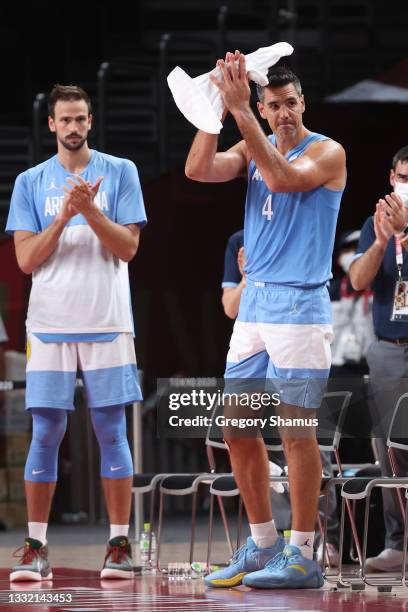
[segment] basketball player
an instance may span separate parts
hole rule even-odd
[[[244,501],[251,529],[247,544],[238,551],[228,567],[206,577],[206,584],[213,587],[228,587],[240,584],[261,588],[317,588],[324,584],[320,569],[313,557],[313,540],[321,478],[321,464],[315,430],[311,424],[321,401],[330,367],[330,344],[332,337],[330,301],[326,285],[331,275],[331,263],[337,217],[346,179],[345,154],[342,146],[325,136],[309,131],[302,122],[305,104],[298,78],[287,67],[275,66],[269,71],[269,85],[258,89],[258,110],[262,118],[266,119],[273,134],[267,138],[250,107],[250,95],[244,55],[237,51],[218,61],[222,76],[222,80],[212,79],[220,91],[227,111],[232,114],[243,139],[226,152],[217,153],[217,136],[199,131],[194,139],[186,164],[186,175],[194,180],[208,182],[229,181],[244,173],[248,178],[244,231],[245,235],[246,279],[230,344],[225,375],[228,383],[235,379],[266,379],[266,388],[280,392],[280,417],[305,419],[306,427],[286,426],[280,430],[288,465],[292,516],[291,543],[285,547],[283,539],[278,537],[271,513],[267,455],[262,437],[237,437],[225,432],[234,474]]]
[[[57,154],[46,161],[20,174],[15,181],[6,231],[13,234],[18,264],[22,271],[33,276],[27,319],[27,375],[26,406],[33,415],[33,435],[25,468],[25,480],[28,520],[28,533],[19,562],[12,568],[10,581],[52,579],[52,572],[48,558],[46,533],[51,504],[56,484],[58,450],[66,429],[68,411],[73,410],[74,387],[78,369],[82,371],[94,430],[101,450],[101,474],[110,522],[110,536],[101,578],[133,578],[133,568],[128,534],[133,470],[132,459],[126,435],[125,404],[141,399],[135,356],[127,263],[135,256],[138,248],[140,230],[147,222],[137,169],[132,162],[89,149],[87,139],[92,124],[91,103],[87,93],[79,87],[56,85],[49,96],[49,128],[57,137]]]

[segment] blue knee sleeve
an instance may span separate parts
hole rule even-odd
[[[100,447],[101,457],[101,475],[106,478],[117,479],[133,476],[133,464],[126,432],[126,417],[124,405],[116,405],[107,407],[91,409],[91,416],[94,430]]]
[[[48,408],[33,408],[31,410],[33,421],[33,430],[31,443],[25,467],[25,480],[37,482],[56,482],[57,478],[58,453],[59,447],[65,433],[67,424],[67,410]]]

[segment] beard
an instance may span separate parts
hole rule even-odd
[[[69,136],[65,139],[58,137],[58,141],[61,143],[64,148],[70,151],[76,151],[82,148],[85,143],[86,143],[87,137],[88,136],[82,137],[78,135],[78,140],[74,141],[69,140]]]

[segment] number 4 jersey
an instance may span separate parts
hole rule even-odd
[[[246,261],[245,271],[249,280],[269,282],[303,288],[316,287],[325,284],[331,277],[331,267],[336,225],[343,190],[333,190],[322,186],[306,192],[271,192],[268,188],[255,164],[251,159],[248,172],[248,185],[245,214],[244,238]],[[309,133],[298,145],[287,153],[286,160],[291,162],[303,155],[311,143],[328,140],[325,136],[315,133]],[[274,135],[268,137],[272,144],[277,144]]]

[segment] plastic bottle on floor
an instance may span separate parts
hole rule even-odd
[[[148,573],[149,572],[156,572],[157,554],[157,541],[154,532],[151,532],[151,527],[150,523],[144,523],[144,529],[140,537],[140,556],[141,566],[142,572]],[[151,546],[150,563],[149,560],[149,546],[150,536],[151,538]]]

